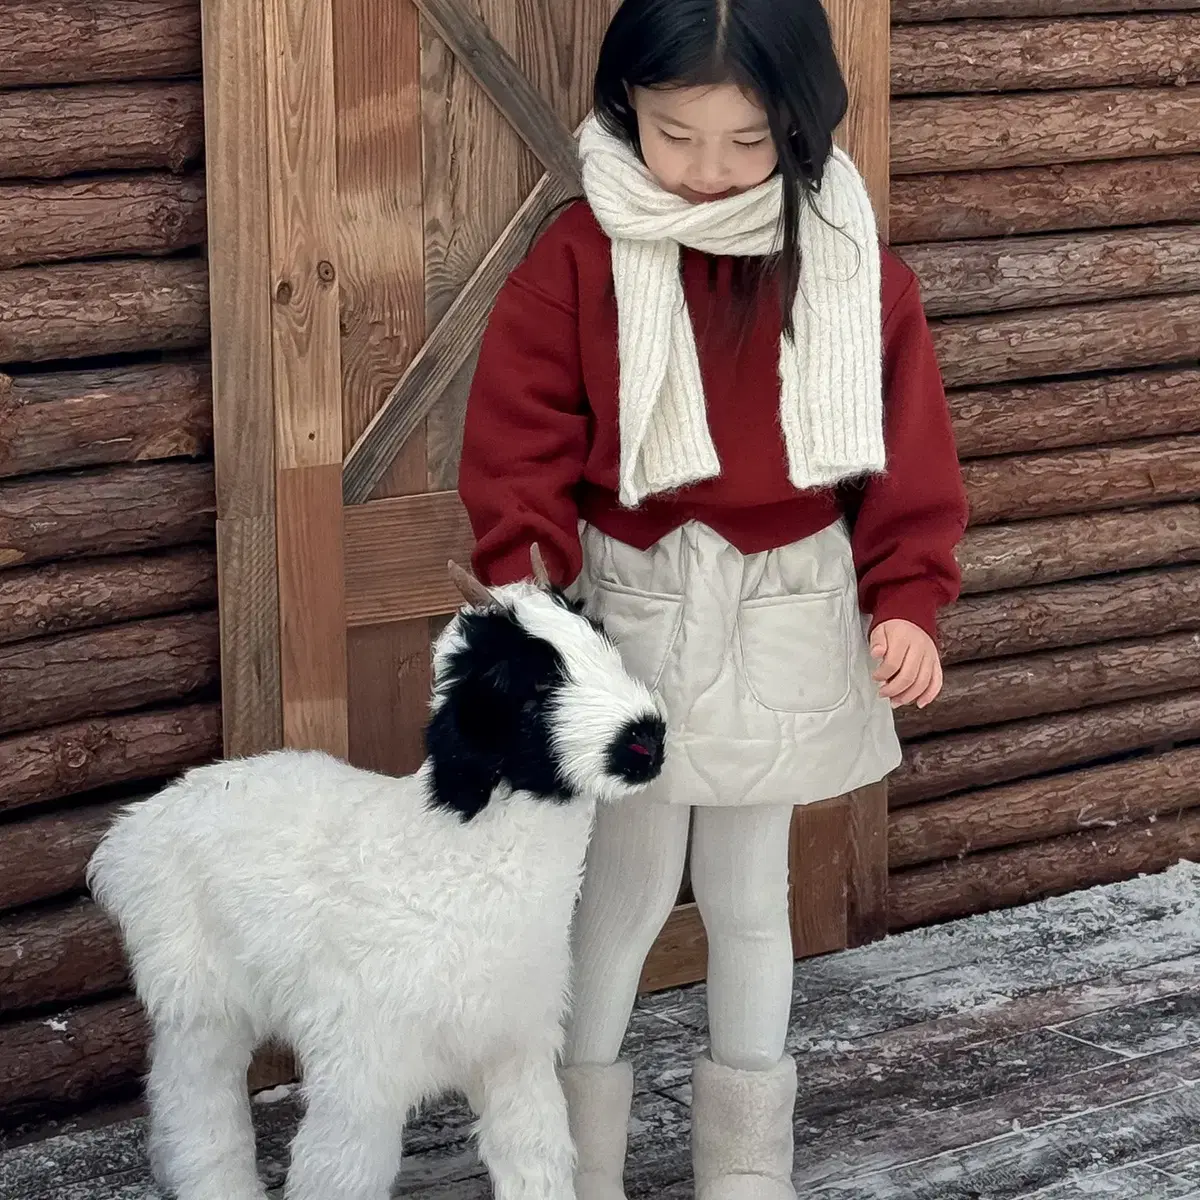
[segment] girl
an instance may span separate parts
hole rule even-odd
[[[692,1138],[697,1200],[790,1200],[796,1067],[784,1053],[794,972],[788,914],[788,838],[792,809],[881,780],[901,760],[891,708],[934,699],[943,681],[935,641],[935,613],[959,591],[953,550],[965,527],[966,507],[945,398],[914,276],[879,244],[863,181],[831,139],[848,103],[821,0],[623,0],[603,42],[595,84],[595,111],[580,140],[585,199],[561,213],[499,294],[483,344],[467,413],[460,488],[477,540],[473,566],[492,585],[527,576],[536,540],[557,583],[588,599],[620,645],[630,667],[660,694],[672,733],[666,768],[652,796],[599,812],[575,926],[576,979],[562,1072],[577,1149],[579,1200],[620,1200],[632,1085],[630,1066],[618,1058],[644,960],[677,897],[690,841],[691,882],[708,937],[709,1052],[693,1064]]]

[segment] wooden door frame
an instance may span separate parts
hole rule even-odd
[[[448,555],[468,557],[473,540],[457,495],[450,491],[372,500],[385,473],[478,344],[495,295],[549,212],[580,190],[573,135],[463,0],[412,0],[547,170],[402,374],[390,395],[344,455],[338,337],[338,249],[331,200],[333,53],[328,5],[305,0],[203,0],[224,728],[227,754],[245,754],[288,744],[348,754],[347,629],[450,615],[459,600],[443,568]],[[886,932],[886,790],[882,785],[797,811],[792,836],[794,941],[799,956],[873,940]],[[890,18],[888,0],[827,0],[851,94],[850,114],[838,137],[866,177],[886,237]],[[675,911],[647,968],[644,984],[653,988],[703,977],[703,932],[693,905]]]

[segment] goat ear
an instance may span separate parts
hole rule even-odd
[[[482,680],[460,683],[433,715],[426,729],[426,751],[432,763],[432,802],[435,806],[454,810],[465,820],[470,820],[486,807],[493,791],[501,779],[504,740],[508,732],[504,727],[495,684]]]

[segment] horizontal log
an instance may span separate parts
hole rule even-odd
[[[1196,153],[1200,148],[1200,88],[1161,88],[1157,89],[1106,89],[1004,95],[897,99],[890,106],[891,136],[891,170],[894,175],[1038,165],[1050,163]]]
[[[895,27],[892,32],[890,74],[892,95],[1009,91],[1182,84],[1200,77],[1200,14],[1172,13],[1159,15],[1096,16],[1052,21],[1029,19]]]
[[[45,728],[99,715],[184,700],[214,691],[219,679],[219,641],[217,613],[206,611],[134,622],[93,631],[63,635],[0,648],[0,734]]]
[[[211,455],[213,442],[213,419],[211,372],[207,357],[0,378],[0,477],[126,462]]]
[[[0,572],[0,645],[32,638],[212,606],[217,603],[217,572],[215,551],[205,547],[188,547],[164,553],[95,560],[82,560]]]
[[[1162,565],[1200,561],[1200,504],[1177,504],[1132,511],[1101,512],[1089,515],[1058,517],[969,529],[958,548],[957,555],[963,579],[962,592],[967,595]]]
[[[7,914],[0,918],[0,1014],[51,1004],[66,1004],[124,986],[127,982],[127,971],[119,930],[90,899],[80,898],[64,904]]]
[[[203,150],[203,97],[200,82],[157,82],[149,83],[101,84],[59,89],[32,89],[0,93],[0,178],[54,178],[86,172],[152,169],[179,171],[200,160]]]
[[[222,754],[220,707],[213,701],[180,707],[104,716],[0,738],[0,814],[96,789],[176,775],[191,767],[214,761]]]
[[[206,233],[205,189],[200,175],[177,176],[158,173],[79,180],[0,184],[0,268],[78,259],[133,255],[165,255],[204,244]]]
[[[931,317],[980,313],[1200,291],[1200,225],[1175,225],[1151,228],[914,245],[902,249],[901,255],[918,277],[925,311]]]
[[[1109,447],[1069,450],[977,460],[964,464],[962,472],[971,507],[971,522],[975,525],[1116,508],[1132,505],[1200,497],[1200,436],[1188,436]]]
[[[209,335],[209,306],[206,263],[200,257],[162,260],[126,259],[19,268],[0,272],[0,362],[27,362],[191,348],[206,346]]]
[[[1194,365],[1200,337],[1200,295],[1074,305],[1059,308],[980,316],[940,318],[930,322],[944,381],[948,387],[970,386],[1002,381],[1178,364]]]
[[[964,599],[941,614],[940,627],[944,663],[950,664],[1026,653],[1058,647],[1084,645],[1200,628],[1200,566],[1185,566],[1074,583],[1061,583]]]
[[[1171,369],[1023,384],[1004,384],[949,392],[948,397],[960,459],[965,459],[1127,441],[1142,438],[1200,432],[1200,369]]]
[[[125,995],[51,1015],[20,1020],[0,1027],[0,1129],[82,1108],[93,1108],[103,1101],[136,1096],[147,1065],[148,1028],[142,1009],[134,997]]]
[[[899,177],[891,181],[889,203],[889,234],[892,246],[910,243],[1042,233],[1065,230],[1200,221],[1200,154],[1171,157],[1076,163],[980,171],[962,171]]]
[[[0,826],[0,909],[14,908],[84,890],[87,863],[116,814],[126,801],[116,801],[104,804],[60,811]]]
[[[1101,14],[1177,10],[1182,11],[1200,9],[1200,0],[892,0],[890,16],[893,23],[930,22],[976,18],[1058,17],[1085,14]]]
[[[970,791],[954,797],[911,806],[892,814],[889,823],[889,867],[895,870],[999,848],[1048,839],[1082,830],[1112,828],[1200,806],[1200,748],[1193,747],[1146,755],[1124,762],[1097,766],[1036,779]]]
[[[947,667],[942,695],[927,708],[899,710],[896,721],[898,731],[905,740],[953,730],[987,726],[1028,717],[1089,708],[1113,702],[1181,690],[1194,684],[1200,670],[1200,634],[1190,632],[1102,645],[1044,651],[1024,656]]]
[[[1048,896],[1121,881],[1165,870],[1183,860],[1196,861],[1200,853],[1200,813],[1190,810],[1181,815],[1137,826],[1079,833],[894,873],[889,878],[888,906],[889,928],[894,931],[1030,902]]]
[[[939,736],[906,745],[903,765],[888,778],[889,803],[894,809],[968,790],[1046,773],[1176,741],[1200,740],[1200,691],[1195,690],[1124,702],[1080,711],[1014,722],[981,730]]]
[[[215,519],[215,498],[212,466],[204,463],[159,463],[82,471],[62,476],[38,476],[0,483],[0,566],[28,565],[58,559],[104,556],[158,549],[200,541],[212,541]]]
[[[196,0],[88,0],[87,5],[44,0],[6,0],[4,21],[0,28],[0,87],[29,87],[38,85],[162,78],[199,73],[201,66],[201,36],[200,5]]]

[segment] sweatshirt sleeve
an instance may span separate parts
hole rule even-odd
[[[486,328],[468,400],[458,489],[476,540],[472,563],[478,579],[492,587],[530,576],[530,546],[537,541],[553,581],[564,587],[573,581],[582,567],[576,489],[583,473],[589,446],[589,413],[583,386],[574,285],[575,266],[567,246],[550,231],[501,289]]]
[[[850,492],[847,503],[862,611],[870,615],[872,628],[885,621],[902,617],[937,638],[937,610],[957,599],[962,580],[954,551],[966,528],[968,509],[944,387],[916,279],[913,275],[883,320],[883,369],[886,470]]]

